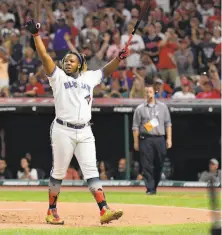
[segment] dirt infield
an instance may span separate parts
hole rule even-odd
[[[123,217],[119,220],[105,226],[133,226],[156,225],[184,224],[187,223],[199,223],[210,222],[211,212],[207,210],[203,209],[186,208],[165,206],[138,205],[116,204],[110,204],[112,208],[119,208],[123,209],[124,213]],[[48,204],[45,202],[0,202],[0,219],[1,229],[24,228],[41,228],[41,229],[54,227],[56,226],[47,225],[44,221]],[[101,226],[99,222],[99,212],[96,203],[71,203],[59,202],[59,214],[65,221],[65,227],[96,227]],[[0,191],[28,191],[26,190],[35,191],[47,191],[47,187],[0,187]],[[126,191],[133,192],[137,191],[139,192],[144,191],[144,187],[106,187],[105,191]],[[159,188],[159,191],[178,192],[184,191],[188,192],[193,191],[195,192],[200,191],[204,191],[207,189],[197,189],[167,188]],[[88,191],[88,187],[62,187],[62,191]]]
[[[161,206],[134,205],[118,204],[111,204],[111,208],[119,208],[123,209],[124,213],[123,217],[119,220],[104,226],[131,226],[154,225],[162,225],[192,223],[197,223],[210,222],[210,212],[206,210],[185,208]],[[52,226],[46,224],[44,220],[48,204],[44,202],[0,202],[0,223],[2,229],[23,228],[51,228]],[[59,207],[59,214],[65,221],[65,227],[79,227],[92,226],[94,227],[101,226],[99,222],[99,214],[97,206],[95,203],[68,203],[60,202]]]

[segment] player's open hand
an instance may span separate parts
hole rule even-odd
[[[25,26],[28,31],[32,34],[37,34],[39,31],[40,27],[40,23],[35,23],[35,22],[32,18],[30,21],[26,22],[26,25]]]
[[[129,52],[128,48],[126,48],[122,49],[119,53],[118,58],[119,60],[123,60],[126,59],[129,54]]]

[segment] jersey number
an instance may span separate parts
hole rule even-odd
[[[85,97],[86,100],[88,104],[89,104],[91,100],[91,96],[89,95]]]

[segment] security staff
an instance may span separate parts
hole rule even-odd
[[[155,99],[155,91],[153,85],[147,85],[145,88],[145,95],[147,100],[136,108],[133,119],[133,125],[134,149],[140,152],[141,163],[142,165],[145,184],[147,189],[146,193],[151,195],[156,193],[156,189],[161,177],[161,173],[167,149],[172,148],[172,127],[170,115],[169,111],[167,107],[164,103],[159,101]],[[165,139],[165,133],[167,138]]]

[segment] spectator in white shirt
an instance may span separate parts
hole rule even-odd
[[[80,0],[74,0],[72,1],[73,5],[73,10],[72,14],[75,20],[75,25],[80,31],[83,26],[84,24],[84,19],[88,13],[87,9],[83,6],[82,5]]]
[[[116,3],[116,7],[117,11],[120,11],[124,17],[125,19],[125,23],[127,24],[129,23],[131,19],[131,15],[130,11],[125,8],[125,1],[123,0],[117,0]]]
[[[131,42],[129,46],[129,48],[131,55],[127,57],[126,61],[127,63],[127,67],[139,67],[141,63],[140,58],[140,52],[145,49],[145,45],[143,40],[141,36],[137,34],[134,34]],[[128,25],[128,30],[127,34],[122,35],[121,38],[121,45],[123,48],[125,47],[132,32],[134,28],[134,24],[132,24],[131,21]]]
[[[172,97],[172,99],[194,99],[196,98],[194,94],[191,92],[189,91],[191,90],[190,83],[188,80],[181,80],[182,85],[181,83],[181,85],[182,91],[178,91],[175,93],[174,94]]]
[[[200,3],[197,7],[198,12],[202,15],[203,19],[204,26],[206,23],[207,19],[209,16],[213,16],[214,15],[214,11],[213,2],[211,1],[206,0],[201,2],[203,3],[201,5]]]
[[[14,14],[8,12],[8,8],[9,8],[8,4],[6,2],[2,2],[4,3],[0,4],[0,10],[1,8],[0,13],[0,22],[4,22],[3,23],[10,19],[12,19],[15,23],[15,18]]]
[[[221,31],[221,27],[220,26],[216,26],[215,28],[214,26],[213,33],[212,42],[218,44],[222,43]]]
[[[166,34],[162,33],[162,29],[163,27],[161,23],[160,22],[156,22],[155,24],[156,34],[163,40],[164,40],[166,36],[164,35]]]
[[[30,163],[27,158],[22,158],[21,161],[21,167],[19,171],[17,173],[17,178],[20,179],[37,180],[38,180],[38,177],[37,170],[31,167]]]

